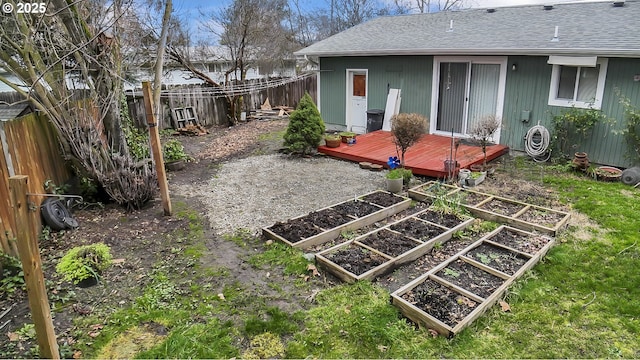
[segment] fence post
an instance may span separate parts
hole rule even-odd
[[[158,124],[155,118],[153,102],[151,91],[151,87],[149,82],[143,82],[143,92],[147,122],[150,136],[152,152],[160,189],[164,212],[165,216],[172,216],[172,207],[169,193],[168,186],[161,147],[158,127],[157,126]]]
[[[8,178],[11,196],[11,203],[15,217],[16,233],[18,252],[21,259],[31,313],[34,324],[41,358],[59,359],[60,357],[54,329],[45,285],[41,259],[37,241],[37,232],[35,228],[35,219],[36,211],[31,206],[27,199],[28,177],[23,175],[19,175]]]

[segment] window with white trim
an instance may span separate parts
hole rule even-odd
[[[608,62],[608,59],[598,59],[595,66],[579,66],[567,64],[553,64],[548,104],[556,106],[600,109],[601,107]]]

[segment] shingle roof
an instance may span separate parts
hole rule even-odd
[[[9,105],[0,105],[0,121],[5,121],[12,120],[22,115],[26,112],[29,107],[29,103],[24,103]]]
[[[543,5],[494,8],[494,13],[483,9],[470,9],[458,11],[379,17],[344,31],[296,52],[296,55],[321,56],[409,55],[549,55],[553,54],[578,55],[588,54],[617,56],[640,57],[640,0],[627,0],[622,8],[613,6],[613,1],[563,4],[554,5],[552,10],[544,10]],[[558,41],[552,41],[556,26],[558,26]],[[452,31],[448,30],[453,20]]]

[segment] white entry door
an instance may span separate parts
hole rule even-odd
[[[347,100],[346,123],[348,130],[360,134],[366,133],[367,117],[367,70],[347,70]]]

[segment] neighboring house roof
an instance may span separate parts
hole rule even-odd
[[[318,56],[322,57],[341,56],[414,55],[571,55],[593,54],[626,57],[640,57],[640,37],[638,33],[640,14],[640,0],[615,1],[625,6],[614,6],[614,1],[583,3],[559,4],[546,11],[543,5],[507,7],[488,9],[471,9],[423,14],[378,17],[325,39],[295,53],[299,56]],[[556,25],[558,29],[558,41],[553,41]]]
[[[6,105],[0,105],[0,121],[5,121],[12,120],[25,114],[30,111],[29,103],[18,103],[20,104]]]

